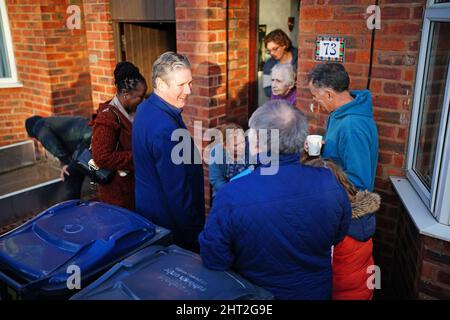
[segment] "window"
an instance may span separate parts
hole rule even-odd
[[[14,57],[13,52],[11,36],[9,28],[9,22],[7,13],[6,9],[5,0],[0,0],[0,87],[13,87],[22,85],[18,81]]]
[[[450,105],[450,41],[450,4],[431,4],[425,10],[417,73],[409,141],[409,146],[407,166],[407,177],[432,214],[442,224],[450,225],[450,117],[449,113]]]

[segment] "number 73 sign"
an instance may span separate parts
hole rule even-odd
[[[315,61],[323,61],[344,62],[344,54],[345,38],[341,37],[321,36],[317,36],[316,40]]]

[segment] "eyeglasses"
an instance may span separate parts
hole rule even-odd
[[[280,46],[276,46],[278,47],[275,47],[271,49],[267,49],[266,52],[267,54],[276,53],[280,48]]]

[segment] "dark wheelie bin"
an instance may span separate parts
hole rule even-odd
[[[161,244],[166,245],[171,243],[171,235],[169,230],[156,226],[146,219],[135,213],[125,209],[99,202],[90,202],[74,200],[58,204],[48,209],[32,220],[0,237],[0,296],[2,300],[13,299],[66,299],[88,284],[125,257],[150,244]]]
[[[150,246],[143,249],[119,263],[90,285],[73,296],[70,300],[264,300],[273,299],[273,295],[267,291],[252,284],[237,274],[229,271],[213,271],[203,266],[200,256],[194,253],[172,245],[168,247],[156,246]]]

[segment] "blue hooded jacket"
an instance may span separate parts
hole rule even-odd
[[[256,168],[254,172],[228,183],[217,193],[204,230],[199,237],[201,258],[206,267],[216,270],[226,270],[231,268],[253,283],[262,287],[273,293],[276,299],[329,299],[331,295],[332,280],[331,257],[331,246],[340,242],[346,236],[351,217],[351,208],[347,194],[331,172],[325,168],[317,168],[300,165],[299,154],[280,155],[279,170],[275,175],[261,175],[261,166]]]
[[[201,164],[194,164],[193,158],[198,151],[189,134],[190,142],[190,164],[185,163],[175,164],[172,160],[172,150],[182,141],[171,141],[173,130],[186,128],[181,116],[182,111],[167,103],[157,95],[153,93],[148,99],[139,105],[133,124],[132,141],[133,158],[135,170],[135,199],[136,211],[156,224],[169,229],[173,232],[175,243],[188,249],[195,249],[198,235],[204,225],[204,191],[203,168]],[[184,156],[184,150],[180,151],[179,155]]]
[[[369,90],[357,90],[349,92],[354,99],[353,101],[340,107],[331,113],[327,121],[325,140],[325,144],[322,151],[322,157],[330,159],[341,166],[350,181],[358,190],[366,190],[373,191],[375,179],[378,156],[378,135],[376,126],[373,118],[372,103],[372,98]],[[366,241],[374,235],[376,223],[374,214],[369,214],[365,216],[357,219],[352,219],[352,223],[349,230],[349,235],[359,241]]]

